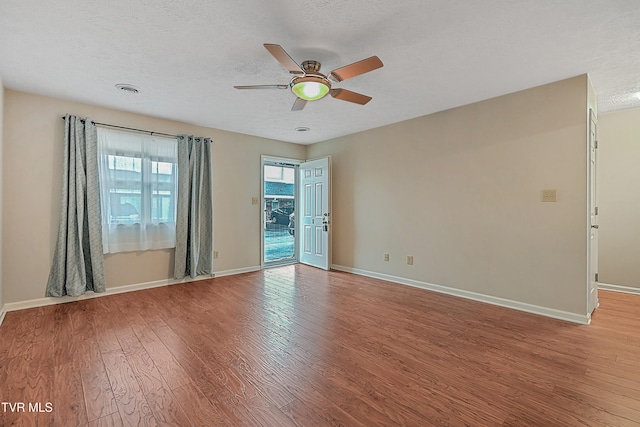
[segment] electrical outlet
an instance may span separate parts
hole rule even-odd
[[[542,202],[556,202],[557,200],[557,193],[555,189],[549,189],[547,190],[542,190]]]
[[[413,265],[414,262],[413,257],[414,256],[407,256],[407,264],[409,265]]]
[[[260,199],[257,197],[253,197],[252,200],[252,205],[259,205]]]
[[[387,263],[390,259],[390,254],[386,253],[384,255],[384,261],[387,261]]]
[[[219,253],[218,251],[214,251],[213,254],[214,259],[219,259]]]

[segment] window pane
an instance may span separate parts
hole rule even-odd
[[[153,195],[151,216],[153,221],[158,222],[174,222],[174,187],[175,174],[174,176],[175,164],[164,161],[152,161],[152,165]]]
[[[109,155],[108,158],[109,169],[124,171],[136,172],[140,173],[142,168],[141,167],[141,158],[127,156],[117,155]]]
[[[132,186],[139,188],[142,180],[142,159],[130,156],[110,155],[108,157],[109,174],[111,181],[123,182],[127,181]]]
[[[153,161],[152,164],[152,173],[167,176],[172,176],[174,167],[173,169],[174,164],[173,163],[157,161]]]
[[[283,178],[283,174],[282,167],[278,166],[265,165],[264,168],[264,179],[267,180],[282,180]]]
[[[138,191],[127,189],[117,189],[113,188],[110,192],[111,215],[110,222],[117,224],[123,224],[139,222],[141,218],[140,214],[141,210],[141,196],[140,191]]]
[[[284,182],[291,183],[293,184],[295,181],[295,169],[291,167],[286,167],[288,168],[283,168],[283,176],[282,178]]]
[[[152,216],[153,220],[159,222],[174,222],[174,202],[173,204],[174,197],[172,191],[154,191],[153,193]]]

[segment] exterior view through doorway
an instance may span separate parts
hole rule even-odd
[[[262,220],[263,237],[262,242],[263,266],[267,267],[275,265],[294,263],[298,261],[296,246],[295,231],[296,187],[297,180],[298,162],[292,160],[263,157],[262,168],[263,185],[262,204],[263,211]]]

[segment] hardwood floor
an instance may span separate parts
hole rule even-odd
[[[53,425],[58,426],[315,426],[609,426],[640,425],[640,296],[600,291],[601,303],[590,326],[582,326],[354,275],[323,271],[300,265],[8,313],[0,330],[0,421],[1,426]]]

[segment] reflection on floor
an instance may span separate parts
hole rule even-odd
[[[289,233],[288,226],[279,224],[267,224],[267,228],[265,231],[265,240],[264,244],[265,250],[265,262],[270,262],[286,260],[295,258],[294,237]]]

